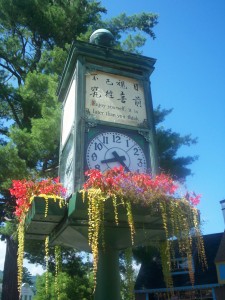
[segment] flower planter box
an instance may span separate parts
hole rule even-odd
[[[65,206],[60,208],[57,199],[55,202],[53,198],[48,198],[48,208],[47,215],[45,218],[46,200],[41,197],[34,197],[31,207],[27,215],[25,222],[25,231],[27,239],[43,239],[52,232],[55,227],[61,222],[66,213],[67,208]]]
[[[150,209],[145,206],[141,206],[140,204],[133,204],[132,206],[133,218],[137,228],[140,223],[141,229],[145,223],[145,226],[150,225],[152,229],[157,228],[161,229],[163,226],[162,220],[157,211],[150,211]],[[68,214],[69,218],[74,221],[79,220],[88,221],[88,200],[83,201],[82,194],[78,192],[78,193],[74,194],[69,203]],[[122,227],[126,226],[128,227],[127,215],[126,210],[123,205],[118,205],[117,209],[118,211],[118,217],[119,223],[117,226],[115,222],[115,216],[114,209],[111,199],[107,199],[105,205],[105,209],[104,213],[105,219],[105,225],[118,227]]]
[[[64,244],[64,245],[82,250],[89,251],[90,249],[88,243],[88,207],[87,200],[83,201],[81,193],[77,192],[69,201],[68,214],[68,218],[57,227],[53,231],[50,237],[51,244]],[[133,205],[132,210],[135,228],[134,243],[136,245],[140,245],[149,244],[149,242],[156,243],[165,238],[165,232],[163,228],[163,223],[160,214],[156,212],[151,212],[145,207],[138,205]],[[127,218],[127,214],[125,208],[121,205],[118,206],[118,216],[119,224],[115,224],[115,216],[112,201],[107,200],[105,205],[104,234],[104,241],[116,249],[123,249],[131,246],[132,244],[130,230]]]

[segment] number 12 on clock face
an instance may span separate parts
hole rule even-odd
[[[119,132],[113,131],[108,131],[97,134],[94,138],[93,137],[87,146],[86,155],[86,159],[87,165],[89,169],[98,169],[103,172],[114,167],[123,166],[125,171],[135,171],[143,173],[147,171],[147,160],[143,149],[134,139],[127,135]]]

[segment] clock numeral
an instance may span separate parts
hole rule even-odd
[[[104,144],[108,144],[108,136],[103,136],[103,142]]]
[[[121,143],[121,137],[117,135],[113,135],[113,142],[116,143]]]
[[[139,156],[139,149],[135,147],[133,150],[134,150],[134,154],[135,156]]]
[[[96,153],[94,153],[91,155],[92,161],[96,161],[97,160],[97,156]]]
[[[138,158],[138,164],[136,164],[140,167],[144,166],[143,165],[143,162],[141,158]]]
[[[102,150],[103,146],[101,143],[96,143],[95,141],[95,150]]]
[[[112,168],[115,166],[123,166],[126,170],[130,171],[134,171],[145,172],[147,167],[147,163],[144,151],[138,143],[132,138],[125,134],[119,132],[115,131],[104,131],[98,134],[90,141],[86,151],[86,162],[89,169],[97,169],[102,171],[102,172]],[[72,167],[68,175],[68,177],[71,172],[73,175],[72,169]]]

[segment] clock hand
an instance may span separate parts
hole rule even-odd
[[[113,151],[112,154],[114,155],[115,159],[117,159],[118,162],[123,166],[125,171],[130,172],[129,168],[127,166],[124,162],[122,158],[124,156],[119,156],[117,152],[115,151]]]
[[[118,161],[118,158],[113,157],[115,158],[106,159],[101,161],[101,163],[105,163],[116,162]],[[125,156],[120,156],[120,157],[122,161],[125,160],[126,160]]]

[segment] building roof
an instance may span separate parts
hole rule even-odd
[[[215,258],[217,254],[223,234],[224,233],[217,233],[203,236],[208,267],[206,270],[203,270],[201,262],[199,262],[198,257],[197,251],[193,251],[193,258],[195,274],[195,285],[200,285],[218,284],[217,274],[216,269],[215,262]],[[163,278],[162,270],[160,261],[159,254],[155,252],[154,254],[149,254],[145,251],[139,255],[139,259],[142,263],[138,276],[136,281],[135,290],[152,289],[160,289],[166,287]],[[189,274],[182,274],[173,275],[174,288],[179,287],[191,286]]]
[[[219,248],[215,259],[215,263],[224,262],[225,262],[225,232],[224,232]]]

